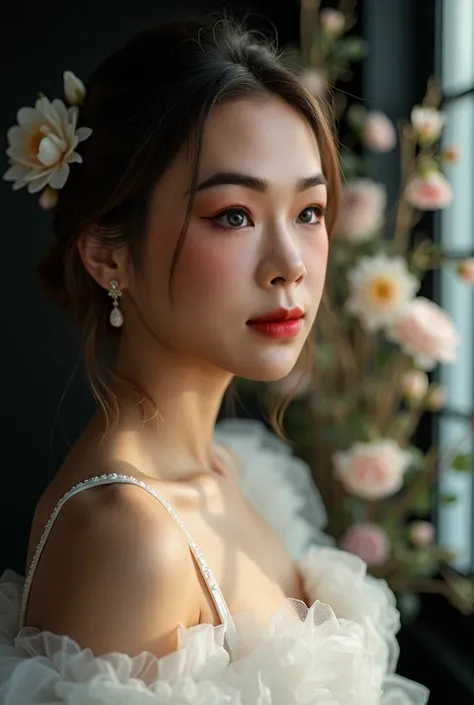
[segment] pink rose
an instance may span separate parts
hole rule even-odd
[[[372,111],[367,114],[363,128],[362,135],[362,140],[365,146],[374,152],[387,152],[393,149],[396,144],[396,132],[393,124],[383,112],[379,111]]]
[[[389,438],[372,443],[356,443],[346,451],[336,452],[333,457],[336,477],[340,480],[347,492],[366,500],[376,500],[388,497],[396,493],[402,486],[405,473],[411,462],[411,456],[409,452],[404,450],[394,441]]]
[[[309,67],[302,70],[300,74],[300,79],[303,84],[312,95],[317,96],[324,92],[327,85],[327,78],[323,72],[314,68]]]
[[[374,237],[383,226],[384,214],[386,202],[386,193],[383,186],[369,179],[360,178],[347,183],[343,190],[342,206],[337,229],[337,235],[353,243],[364,242]]]
[[[321,27],[325,33],[337,38],[343,33],[346,24],[345,15],[340,11],[330,8],[324,8],[320,14],[320,21]]]
[[[457,268],[457,272],[463,281],[469,284],[474,285],[474,258],[470,258],[460,262]]]
[[[405,197],[412,206],[420,210],[435,210],[444,208],[450,205],[452,198],[452,190],[450,184],[440,172],[436,171],[432,171],[425,175],[413,175],[408,182],[405,191]]]
[[[341,547],[342,549],[359,557],[369,566],[376,566],[385,563],[390,554],[390,542],[386,532],[376,524],[368,523],[351,526],[341,541]]]
[[[410,539],[415,546],[422,548],[426,547],[432,544],[435,533],[435,529],[432,523],[425,521],[417,521],[410,524],[409,531]]]
[[[425,370],[433,370],[438,363],[451,363],[455,361],[459,342],[459,336],[451,320],[445,311],[435,303],[423,297],[417,297],[409,303],[406,311],[387,331],[388,338],[400,345],[404,353],[413,358],[417,366]]]

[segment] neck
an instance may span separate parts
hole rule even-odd
[[[140,392],[140,402],[137,406],[137,396],[130,396],[125,387],[119,390],[119,400],[127,415],[129,425],[131,420],[138,433],[143,434],[143,438],[155,439],[159,445],[161,456],[177,467],[191,463],[210,470],[214,461],[213,442],[214,428],[224,394],[232,379],[232,375],[219,369],[185,357],[167,349],[141,349],[136,345],[130,345],[124,338],[120,345],[116,367],[117,376],[131,382]]]

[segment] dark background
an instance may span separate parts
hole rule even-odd
[[[0,185],[2,277],[1,302],[2,330],[1,363],[3,467],[0,488],[0,572],[7,566],[23,573],[30,522],[35,503],[90,414],[93,406],[81,375],[77,332],[67,319],[43,300],[34,269],[50,238],[49,215],[40,210],[35,199],[23,192],[13,194],[8,184]],[[229,10],[239,19],[248,15],[249,26],[278,33],[280,45],[299,42],[299,4],[297,0],[240,1],[182,0],[83,0],[75,5],[52,0],[40,5],[32,0],[16,0],[0,12],[0,83],[2,90],[0,132],[5,150],[7,129],[14,123],[17,108],[33,103],[39,90],[51,97],[62,95],[62,72],[68,68],[84,79],[103,58],[138,31],[177,13]],[[367,38],[371,52],[345,90],[395,119],[409,115],[412,106],[422,99],[428,77],[435,69],[435,0],[360,0],[358,32]],[[432,689],[431,705],[474,705],[474,631],[471,619],[462,618],[440,598],[425,599],[419,619],[401,633],[402,653],[399,671],[424,683]],[[388,184],[389,197],[394,198],[398,188],[398,158],[397,153],[374,159],[374,176]],[[430,427],[421,428],[419,443],[429,443]],[[429,219],[424,224],[425,231],[433,226]],[[424,293],[430,295],[431,281]]]

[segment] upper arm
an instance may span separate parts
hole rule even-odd
[[[189,617],[193,566],[186,537],[178,525],[156,500],[139,488],[129,485],[110,485],[82,493],[68,501],[58,516],[38,567],[42,567],[43,598],[35,608],[43,629],[70,637],[97,654],[115,651],[133,655],[147,649],[160,657],[177,647],[177,624],[186,624]]]

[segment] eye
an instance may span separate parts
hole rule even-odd
[[[243,208],[230,208],[220,213],[212,218],[212,221],[227,229],[242,229],[243,227],[247,227],[252,224],[249,214]]]
[[[320,222],[324,216],[325,210],[322,206],[315,205],[307,207],[301,211],[298,217],[298,221],[304,224],[316,224]]]

